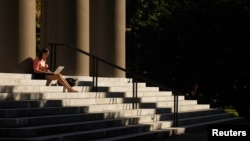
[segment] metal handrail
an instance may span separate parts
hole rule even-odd
[[[162,88],[165,90],[170,90],[173,92],[174,96],[174,115],[173,122],[174,120],[173,126],[177,127],[178,125],[178,96],[181,92],[177,90],[171,89],[152,80],[146,77],[136,73],[132,72],[114,64],[107,61],[103,59],[89,53],[78,48],[77,48],[70,44],[60,43],[48,43],[48,44],[51,48],[51,53],[56,52],[56,48],[59,46],[63,46],[74,50],[84,54],[92,58],[93,60],[93,85],[94,91],[98,92],[98,62],[100,61],[124,72],[129,75],[132,79],[133,87],[133,109],[138,109],[138,94],[137,96],[138,88],[138,84],[137,86],[138,80],[141,80],[147,83],[154,84],[152,85],[156,85],[160,88]],[[51,65],[54,69],[56,60],[54,59],[57,57],[53,56],[52,55],[51,61]]]

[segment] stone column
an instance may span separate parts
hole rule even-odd
[[[122,68],[125,68],[125,44],[126,14],[125,16],[126,10],[126,0],[91,0],[90,3],[90,34],[90,47],[91,53],[105,60]],[[98,71],[99,76],[122,77],[126,77],[124,72],[99,62],[99,73]]]
[[[44,0],[42,4],[42,23],[41,28],[42,26],[41,34],[42,34],[41,38],[42,46],[45,47],[49,47],[47,43],[64,43],[72,45],[74,47],[84,51],[89,52],[89,0]],[[89,75],[89,57],[72,49],[63,46],[59,46],[61,47],[56,48],[56,54],[50,54],[52,55],[56,55],[56,66],[61,65],[66,66],[62,73],[69,75]]]
[[[0,0],[0,19],[2,19],[0,23],[0,32],[1,30],[0,39],[0,53],[1,57],[0,62],[0,72],[23,73],[32,73],[32,60],[36,54],[36,42],[35,19],[35,9],[36,5],[35,0]]]

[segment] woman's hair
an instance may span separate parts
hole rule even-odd
[[[49,49],[48,48],[44,48],[39,52],[38,57],[40,60],[42,59],[42,55],[45,53],[49,53]]]

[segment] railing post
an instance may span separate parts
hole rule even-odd
[[[174,93],[174,122],[173,120],[174,124],[173,122],[174,127],[178,127],[178,91],[175,95]]]
[[[133,103],[133,109],[138,109],[138,101],[137,103],[138,99],[138,94],[137,96],[138,92],[137,94],[138,91],[137,80],[136,76],[135,78],[133,78],[132,82],[133,80],[133,93],[132,91],[133,95],[133,101],[132,99]]]
[[[93,79],[92,77],[93,81],[93,89],[96,93],[98,91],[97,87],[98,83],[98,75],[97,77],[98,73],[98,60],[94,58],[93,59]]]

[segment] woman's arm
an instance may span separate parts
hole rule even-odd
[[[40,61],[37,57],[35,60],[34,58],[33,65],[33,72],[36,73],[46,73],[47,70],[45,66],[44,67],[40,65]]]

